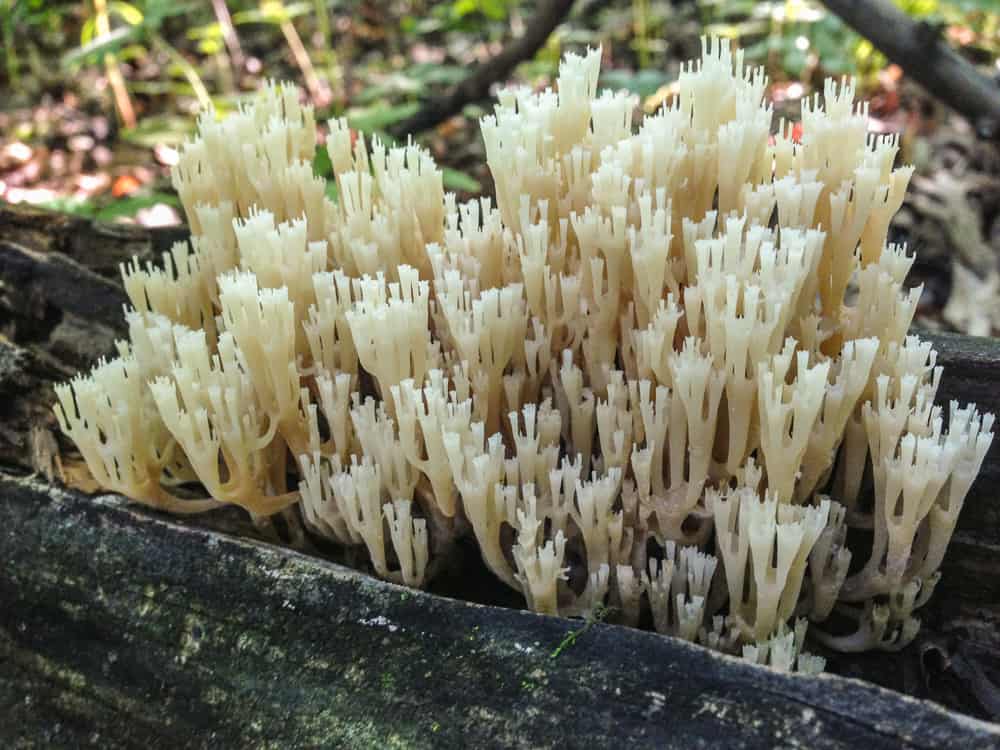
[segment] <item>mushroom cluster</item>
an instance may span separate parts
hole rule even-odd
[[[706,39],[700,59],[683,66],[674,99],[635,124],[636,96],[598,90],[600,51],[565,56],[555,90],[507,89],[481,125],[496,197],[458,203],[426,149],[365,141],[336,119],[325,137],[339,198],[333,202],[311,166],[317,144],[315,116],[292,85],[270,85],[222,120],[206,111],[172,174],[192,231],[156,266],[135,261],[123,268],[129,335],[116,356],[58,389],[57,417],[101,486],[156,508],[183,514],[235,503],[263,524],[274,513],[336,544],[364,549],[376,576],[423,587],[459,538],[473,536],[488,568],[538,612],[579,616],[596,611],[781,668],[817,671],[823,660],[802,652],[807,621],[820,642],[843,650],[899,649],[913,639],[965,497],[991,443],[993,416],[969,407],[933,405],[941,373],[930,344],[907,334],[921,290],[904,286],[914,257],[886,237],[913,170],[896,164],[897,139],[869,134],[866,105],[855,105],[852,83],[827,81],[823,95],[803,102],[801,138],[783,121],[774,133],[764,74],[720,40]],[[191,482],[204,489],[204,500],[174,489]]]

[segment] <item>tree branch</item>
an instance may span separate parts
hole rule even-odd
[[[925,23],[914,21],[890,2],[883,0],[824,0],[824,4],[854,30],[867,38],[893,62],[901,66],[907,75],[971,122],[980,133],[988,137],[996,137],[1000,131],[1000,88],[946,44],[935,29]]]
[[[412,116],[398,123],[390,130],[397,137],[421,132],[431,128],[460,112],[467,104],[487,98],[494,82],[507,79],[518,64],[533,57],[546,42],[550,34],[568,15],[576,0],[541,0],[534,16],[527,24],[524,35],[510,42],[502,51],[485,63],[478,66],[463,80],[442,97],[430,99]]]

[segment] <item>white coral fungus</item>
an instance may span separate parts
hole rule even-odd
[[[236,112],[220,120],[208,111],[172,173],[193,233],[156,267],[136,261],[121,269],[132,306],[120,356],[58,388],[57,414],[100,484],[157,508],[192,513],[232,502],[261,519],[280,511],[323,538],[365,550],[377,575],[412,586],[424,585],[458,536],[473,535],[488,567],[540,613],[585,614],[599,608],[632,625],[648,617],[657,630],[781,668],[818,671],[823,661],[801,652],[806,620],[853,612],[858,630],[820,633],[826,643],[843,649],[900,648],[913,637],[965,497],[991,443],[993,416],[951,403],[946,417],[933,403],[940,376],[931,345],[907,334],[920,291],[903,286],[914,257],[885,238],[913,170],[896,166],[897,138],[868,134],[867,106],[854,104],[853,84],[828,82],[823,95],[804,101],[800,142],[783,121],[774,135],[763,75],[720,40],[705,40],[701,58],[683,67],[676,98],[635,126],[635,97],[597,90],[600,50],[564,58],[555,91],[506,90],[481,126],[497,197],[461,204],[443,189],[442,174],[424,149],[356,139],[343,120],[330,122],[326,144],[341,198],[331,203],[310,167],[318,135],[312,112],[292,86],[270,84]],[[849,574],[848,526],[870,529],[868,557]],[[183,500],[171,487],[196,480],[208,493],[206,500]],[[869,473],[874,479],[874,502],[861,488]]]

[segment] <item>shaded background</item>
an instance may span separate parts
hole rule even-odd
[[[600,44],[605,55],[601,86],[631,89],[649,112],[669,97],[681,62],[698,54],[701,34],[725,35],[742,45],[750,62],[766,66],[776,117],[797,121],[802,98],[814,93],[828,74],[856,76],[861,94],[870,100],[873,131],[899,133],[902,159],[918,167],[907,201],[893,226],[893,240],[908,242],[919,255],[912,282],[926,284],[917,321],[924,327],[980,334],[1000,333],[1000,279],[996,259],[1000,243],[1000,154],[996,136],[951,113],[821,3],[657,0],[451,0],[444,2],[365,0],[197,0],[189,3],[166,0],[47,2],[40,0],[0,0],[0,200],[29,203],[104,220],[160,226],[183,222],[168,176],[181,142],[192,133],[195,113],[210,104],[224,114],[268,78],[295,80],[315,106],[318,120],[345,115],[355,130],[394,141],[479,66],[486,66],[539,27],[539,17],[557,7],[560,23],[528,57],[496,79],[539,88],[552,84],[563,52]],[[894,3],[995,81],[1000,80],[1000,4],[995,0],[898,0]],[[415,133],[445,170],[445,186],[465,198],[492,191],[476,119],[490,108],[488,93],[459,105],[457,113]],[[331,177],[322,143],[314,164],[319,173]]]

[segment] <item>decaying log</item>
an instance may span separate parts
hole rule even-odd
[[[406,745],[454,745],[465,731],[468,743],[553,744],[565,734],[567,746],[625,740],[634,744],[739,745],[766,747],[787,743],[814,747],[853,744],[936,746],[982,747],[998,743],[994,729],[865,685],[828,676],[812,682],[753,668],[647,633],[596,624],[554,660],[549,656],[566,634],[582,624],[397,589],[325,561],[248,540],[246,517],[234,509],[186,521],[166,520],[109,497],[93,499],[19,477],[31,471],[52,477],[61,441],[51,413],[52,385],[113,350],[113,340],[124,334],[118,264],[133,256],[155,259],[184,233],[109,227],[79,219],[0,205],[0,705],[11,719],[0,723],[0,744],[73,744],[94,735],[108,744],[201,745],[217,740],[223,744],[308,744],[312,739],[348,746],[390,743],[390,734]],[[899,654],[829,655],[828,668],[984,718],[1000,720],[1000,520],[1000,445],[997,441],[967,502],[934,599],[920,614],[925,624],[917,641]],[[981,408],[1000,413],[1000,346],[995,340],[932,334],[945,373],[938,400],[977,401]],[[495,604],[523,605],[484,572],[474,583],[435,582],[434,592]]]
[[[869,685],[829,675],[811,678],[784,675],[652,633],[598,624],[581,631],[579,622],[451,600],[379,582],[354,571],[284,549],[222,535],[149,515],[110,497],[86,498],[32,481],[0,478],[0,529],[5,560],[0,573],[0,693],[0,741],[5,746],[77,745],[167,747],[726,747],[881,748],[1000,747],[1000,728]],[[552,655],[573,631],[579,636]]]
[[[118,279],[119,264],[138,254],[141,260],[158,259],[161,254],[169,250],[175,241],[186,239],[190,235],[185,227],[170,227],[151,229],[125,224],[97,222],[81,217],[42,209],[23,204],[11,205],[0,201],[0,239],[40,253],[58,253],[85,265],[98,275],[112,279]]]
[[[124,335],[122,308],[127,300],[120,283],[119,265],[136,255],[143,260],[157,259],[176,241],[188,236],[184,228],[150,230],[134,226],[103,224],[82,218],[24,206],[13,206],[0,202],[0,464],[27,465],[47,472],[46,462],[52,452],[51,386],[114,351],[114,340]]]

